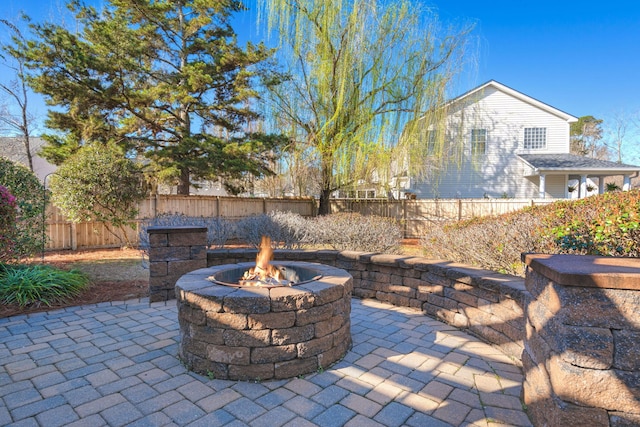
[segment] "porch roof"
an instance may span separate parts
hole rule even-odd
[[[629,165],[605,160],[596,159],[578,155],[565,153],[545,154],[519,154],[518,157],[531,167],[532,171],[531,175],[538,175],[554,173],[572,174],[576,174],[580,175],[585,174],[594,176],[601,175],[628,175],[640,173],[640,166]]]

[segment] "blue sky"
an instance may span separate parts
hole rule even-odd
[[[640,2],[635,0],[600,2],[596,6],[590,1],[543,0],[519,2],[502,0],[486,2],[457,0],[453,1],[435,1],[442,21],[470,20],[476,23],[475,35],[478,39],[478,61],[475,82],[480,83],[493,79],[575,116],[591,115],[604,117],[618,110],[637,111],[640,107]],[[473,86],[473,79],[468,83]]]
[[[621,112],[629,113],[640,111],[640,0],[613,0],[596,4],[590,1],[542,0],[517,2],[512,0],[429,0],[426,4],[435,8],[443,23],[459,24],[474,22],[476,26],[473,35],[477,48],[471,62],[475,64],[461,78],[457,95],[487,81],[493,79],[575,116],[591,115],[604,119]],[[64,0],[1,0],[0,17],[13,20],[21,9],[37,20],[58,18],[58,11],[64,8]],[[240,36],[256,37],[257,32],[254,20],[255,12],[250,12],[244,17],[239,17],[236,30]],[[102,4],[104,0],[85,0],[90,4]]]

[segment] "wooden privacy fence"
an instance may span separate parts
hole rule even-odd
[[[516,211],[525,207],[550,203],[554,199],[446,199],[412,200],[356,199],[331,199],[331,212],[356,212],[366,215],[374,215],[393,218],[401,221],[405,238],[419,238],[433,222],[467,219],[475,217],[490,216]],[[197,217],[221,217],[231,220],[238,220],[245,217],[276,211],[297,213],[306,217],[314,216],[317,209],[316,200],[309,198],[241,198],[233,197],[159,195],[143,200],[139,206],[139,213],[135,228],[127,228],[127,237],[134,246],[138,244],[139,224],[146,218],[152,218],[161,214],[176,213]],[[65,218],[54,205],[48,206],[46,234],[48,238],[46,249],[52,250],[65,249],[118,247],[121,243],[122,233],[118,230],[113,230],[118,237],[109,232],[107,226],[101,222],[72,223]]]
[[[477,217],[494,216],[516,211],[530,206],[549,204],[555,199],[439,199],[413,200],[401,200],[391,201],[380,199],[332,199],[331,204],[332,212],[358,212],[364,215],[375,215],[400,219],[403,226],[403,233],[405,238],[420,238],[431,224],[445,221],[458,221]]]
[[[196,217],[221,217],[231,220],[238,220],[244,217],[277,211],[291,211],[306,217],[315,215],[316,209],[315,200],[310,198],[275,198],[271,199],[206,196],[196,196],[158,195],[143,200],[138,207],[139,213],[135,228],[127,228],[127,238],[132,245],[137,245],[140,223],[147,218],[152,218],[162,214],[180,214]],[[124,234],[119,230],[113,230],[115,235],[109,231],[109,227],[101,222],[86,222],[75,224],[67,220],[60,212],[58,208],[50,204],[47,209],[46,233],[48,238],[46,248],[50,250],[86,248],[96,248],[119,247]]]

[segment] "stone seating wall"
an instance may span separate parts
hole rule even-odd
[[[526,293],[523,279],[450,262],[409,256],[322,250],[275,250],[274,260],[318,262],[344,269],[352,275],[354,287],[353,295],[362,298],[373,298],[398,306],[411,307],[422,311],[426,314],[463,329],[467,329],[486,340],[499,346],[505,353],[514,356],[518,362],[522,353],[525,326],[523,309]],[[241,262],[255,261],[258,250],[244,249],[219,249],[208,251],[207,262],[209,266]]]

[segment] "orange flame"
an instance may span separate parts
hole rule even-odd
[[[257,255],[255,267],[248,270],[243,276],[243,280],[258,280],[262,282],[266,282],[270,279],[283,280],[283,274],[269,262],[273,259],[273,250],[271,246],[271,239],[267,236],[262,236],[259,253]]]

